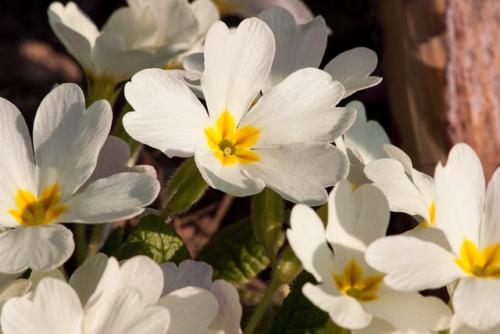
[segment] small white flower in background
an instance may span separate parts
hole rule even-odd
[[[35,118],[32,145],[28,129],[20,112],[8,101],[0,99],[0,139],[4,160],[0,167],[2,177],[0,191],[0,226],[6,229],[0,235],[0,250],[2,257],[0,272],[15,273],[30,268],[37,270],[48,270],[61,266],[71,255],[74,248],[73,234],[59,222],[98,223],[130,218],[142,212],[157,196],[160,186],[156,179],[143,173],[119,173],[100,178],[89,184],[85,183],[96,169],[99,151],[106,140],[111,124],[112,113],[108,102],[103,100],[95,102],[86,110],[82,90],[75,84],[63,84],[51,91],[41,103]]]
[[[345,106],[355,108],[357,112],[357,116],[355,121],[351,127],[347,130],[343,137],[339,138],[335,143],[340,149],[346,153],[350,164],[349,169],[349,173],[346,178],[350,181],[353,187],[358,187],[363,184],[372,182],[367,177],[363,171],[365,166],[372,161],[388,157],[383,149],[384,144],[391,143],[385,131],[379,123],[373,120],[367,121],[365,107],[360,101],[352,101]]]
[[[489,330],[500,325],[500,230],[498,222],[500,218],[500,169],[497,169],[489,183],[485,194],[485,181],[482,166],[475,152],[466,144],[457,144],[450,150],[446,166],[439,163],[436,169],[435,178],[436,200],[435,226],[443,232],[451,248],[444,248],[439,245],[412,237],[404,236],[395,236],[376,241],[367,251],[367,261],[374,267],[386,273],[385,282],[395,289],[410,291],[437,288],[451,283],[456,284],[451,295],[451,299],[457,322],[478,330]]]
[[[242,313],[242,308],[239,299],[239,295],[237,290],[232,284],[220,279],[212,282],[212,277],[213,271],[211,266],[203,262],[199,262],[191,260],[185,260],[177,267],[175,263],[169,262],[160,264],[164,277],[164,286],[162,296],[167,295],[177,290],[190,286],[202,288],[210,292],[216,297],[219,307],[217,316],[209,326],[211,333],[228,334],[236,334],[241,333],[240,325]]]
[[[227,26],[221,22],[214,24],[208,33],[205,45],[205,68],[201,81],[209,113],[183,83],[165,71],[153,69],[141,71],[125,86],[125,96],[136,112],[127,113],[123,120],[125,129],[135,139],[162,151],[168,156],[190,157],[194,155],[195,161],[204,179],[212,187],[237,196],[245,196],[258,193],[266,186],[274,190],[287,200],[316,206],[327,201],[327,194],[324,188],[333,185],[347,174],[347,159],[344,154],[330,143],[342,135],[355,119],[355,109],[335,107],[344,92],[342,85],[333,81],[328,74],[320,70],[310,68],[296,71],[261,97],[252,108],[253,103],[265,83],[272,64],[274,52],[274,39],[271,31],[263,21],[254,18],[243,21],[235,32],[230,32]]]
[[[185,0],[128,0],[129,7],[125,7],[115,10],[100,32],[95,25],[73,2],[68,2],[65,6],[58,2],[52,3],[49,8],[49,21],[53,30],[69,52],[80,64],[91,79],[109,80],[116,84],[128,79],[135,73],[142,69],[152,67],[165,67],[170,60],[182,53],[198,50],[210,25],[219,18],[215,5],[210,0],[197,0],[190,4]]]
[[[312,274],[319,284],[315,285],[308,283],[302,289],[305,296],[314,304],[329,314],[330,318],[341,327],[350,329],[357,333],[378,333],[396,331],[404,333],[428,333],[448,328],[452,313],[443,302],[433,297],[424,297],[417,293],[406,293],[393,290],[384,284],[384,275],[367,264],[364,258],[367,247],[375,240],[385,236],[390,214],[387,201],[381,191],[369,184],[362,185],[355,192],[346,179],[337,184],[329,198],[328,207],[328,223],[326,231],[320,219],[312,209],[303,205],[298,205],[293,208],[291,216],[291,228],[286,233],[292,248],[306,270]]]
[[[116,259],[97,254],[84,262],[73,274],[68,283],[53,273],[52,277],[47,278],[45,273],[39,273],[34,280],[37,284],[36,290],[22,298],[12,298],[6,304],[1,320],[1,324],[5,334],[30,333],[51,334],[55,333],[116,334],[128,333],[163,334],[205,333],[210,334],[220,333],[229,334],[238,333],[239,329],[232,331],[236,321],[226,317],[241,314],[237,310],[222,308],[228,313],[218,314],[218,300],[232,307],[237,306],[241,309],[235,288],[229,289],[225,284],[206,282],[200,284],[211,286],[211,292],[199,286],[194,278],[185,276],[194,267],[188,265],[188,270],[181,269],[176,276],[168,265],[170,276],[164,278],[162,270],[153,260],[144,256],[138,256],[120,263]],[[196,263],[199,274],[207,273],[204,267]],[[177,280],[164,289],[164,282],[168,279]],[[171,292],[173,284],[176,290]]]
[[[412,167],[412,163],[409,157],[400,149],[392,145],[384,145],[384,149],[390,158],[376,160],[372,162],[365,167],[364,172],[387,197],[391,211],[396,212],[403,212],[414,216],[419,223],[418,228],[435,226],[435,211],[436,207],[435,198],[435,183],[432,177],[418,171]],[[425,232],[415,230],[411,233]]]

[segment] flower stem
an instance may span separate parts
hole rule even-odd
[[[114,79],[108,78],[96,78],[91,76],[87,76],[87,92],[86,103],[87,107],[94,103],[96,101],[103,99],[107,100],[113,109],[117,97],[121,91],[123,85],[116,83]]]
[[[274,295],[281,285],[280,285],[278,281],[273,281],[269,288],[266,291],[262,299],[258,305],[257,308],[248,323],[244,331],[244,334],[252,334],[257,326],[263,314],[271,300]]]
[[[86,254],[86,258],[88,258],[97,253],[99,249],[98,249],[102,235],[104,228],[104,224],[96,224],[92,226],[92,230]]]
[[[86,257],[86,242],[85,229],[86,225],[84,224],[74,224],[73,226],[74,230],[75,246],[75,258],[77,263],[77,267],[78,267],[85,261]]]
[[[269,188],[265,188],[261,193],[257,194],[252,197],[252,212],[254,229],[257,239],[264,244],[265,249],[273,270],[275,270],[277,265],[276,253],[279,247],[280,234],[282,234],[283,205],[281,196]]]
[[[130,148],[131,156],[135,156],[142,146],[142,144],[133,139],[126,131],[123,125],[123,116],[129,112],[133,110],[130,104],[127,101],[122,108],[119,114],[116,119],[116,123],[113,129],[111,134],[123,140],[128,144]]]

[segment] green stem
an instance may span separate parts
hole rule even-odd
[[[279,289],[280,285],[278,281],[273,281],[271,285],[267,290],[248,323],[244,331],[244,334],[252,334],[257,326],[263,314],[275,293]]]
[[[75,249],[75,258],[77,263],[77,267],[78,267],[85,261],[86,257],[86,247],[85,224],[74,224],[73,227],[74,227]]]
[[[86,258],[88,258],[98,252],[99,248],[98,249],[101,240],[102,234],[104,230],[104,224],[96,224],[92,226],[92,230],[89,242],[87,249]]]
[[[261,193],[257,194],[252,197],[252,212],[254,229],[257,239],[263,243],[265,249],[273,270],[276,269],[277,263],[276,254],[278,247],[278,243],[281,232],[282,234],[283,205],[281,196],[269,188],[265,188]]]
[[[94,103],[96,101],[103,99],[107,100],[113,109],[117,97],[121,91],[123,85],[116,83],[114,79],[108,78],[95,78],[91,76],[87,76],[87,92],[86,103],[87,107]]]

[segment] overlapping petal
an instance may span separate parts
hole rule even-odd
[[[206,143],[206,138],[203,129],[211,125],[208,115],[201,104],[185,85],[165,71],[157,69],[151,69],[140,72],[125,86],[125,96],[136,112],[127,113],[122,120],[126,130],[133,138],[137,140],[162,151],[169,157],[174,156],[188,157],[193,155],[196,148],[201,143]]]
[[[342,53],[333,59],[325,66],[324,70],[330,74],[334,80],[341,82],[345,88],[344,99],[359,90],[374,86],[381,82],[382,78],[369,75],[373,72],[377,65],[377,56],[375,52],[369,49],[363,47],[359,47]]]
[[[214,124],[224,111],[230,112],[237,124],[248,110],[262,88],[270,70],[275,52],[274,37],[269,27],[256,18],[244,20],[233,33],[229,29],[223,22],[216,22],[207,33],[205,44],[205,70],[201,79],[201,83],[211,118]]]

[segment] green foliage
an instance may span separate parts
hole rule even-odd
[[[196,260],[206,262],[212,266],[214,272],[213,279],[224,279],[235,285],[247,282],[270,264],[263,245],[255,237],[253,230],[252,222],[250,218],[245,218],[217,232],[212,239],[199,253]]]
[[[316,283],[312,275],[308,273],[304,272],[297,279],[294,283],[292,290],[285,299],[282,306],[274,320],[271,328],[268,334],[322,334],[325,326],[329,318],[328,314],[317,308],[303,295],[301,290],[303,285],[308,282]]]
[[[126,241],[120,249],[117,255],[119,260],[127,259],[137,255],[145,255],[151,258],[157,263],[172,262],[178,264],[184,260],[191,258],[189,251],[180,237],[172,226],[163,222],[157,215],[149,215],[142,218],[134,230],[131,232]]]

